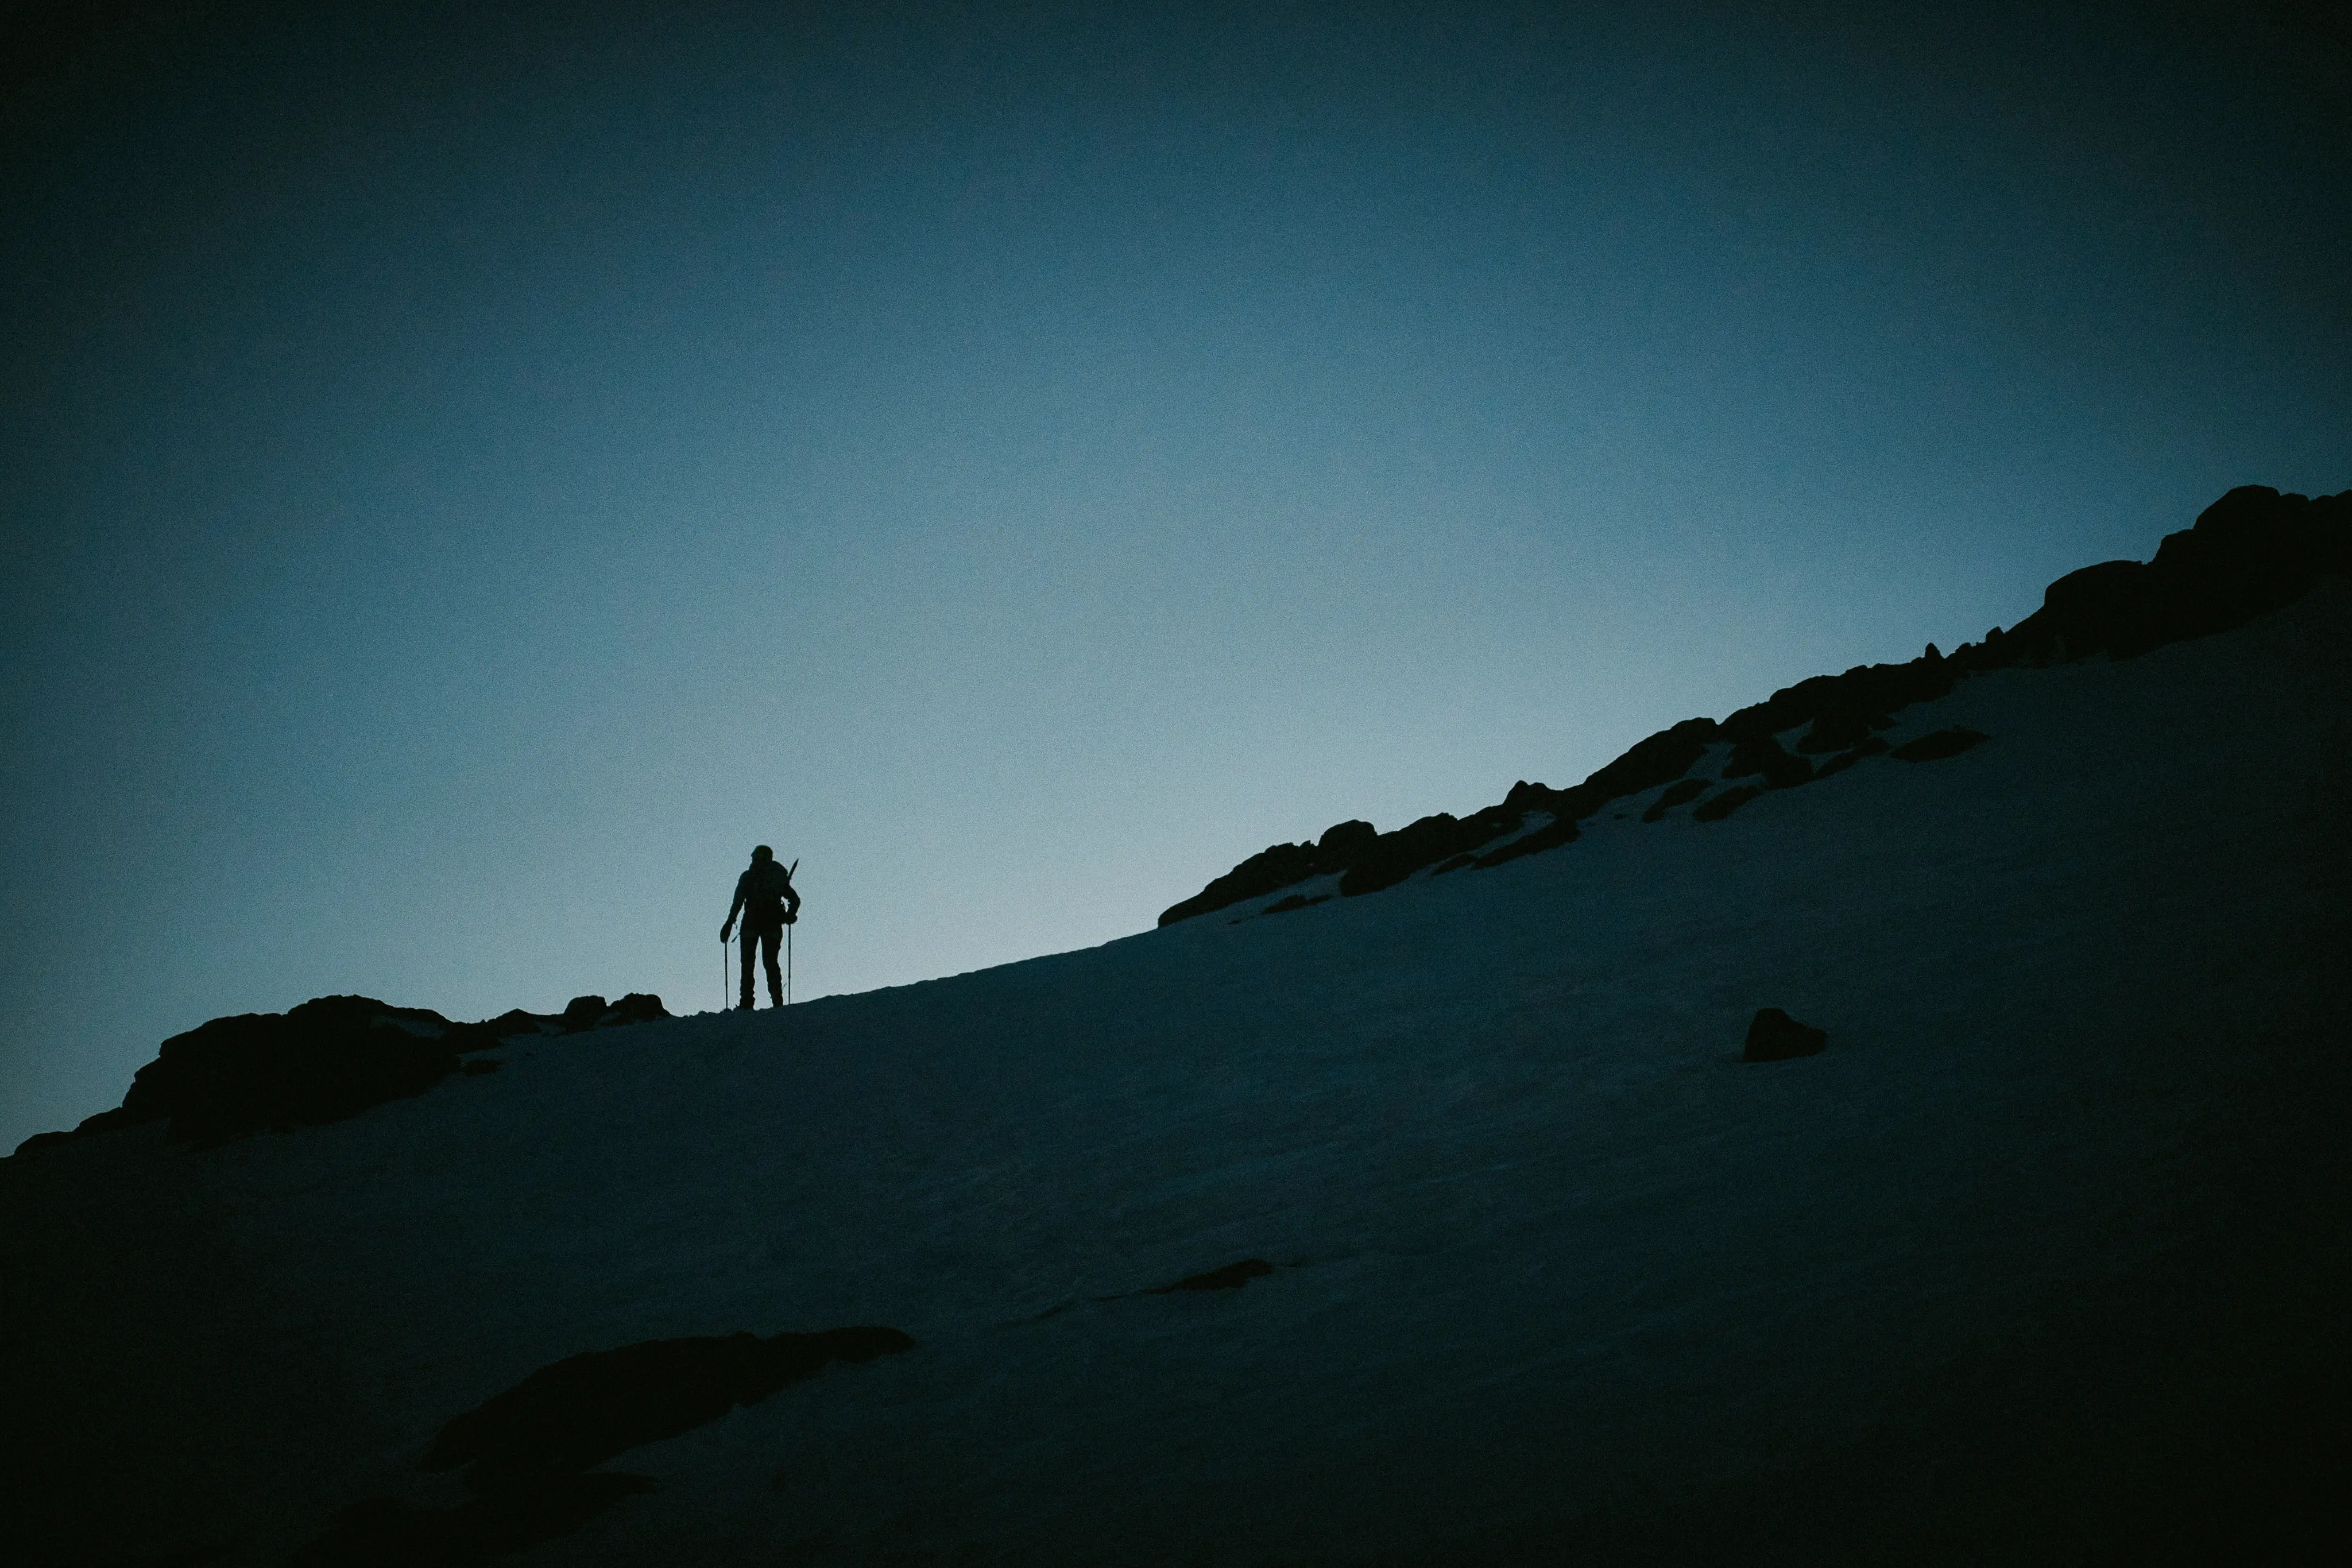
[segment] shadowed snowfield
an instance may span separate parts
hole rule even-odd
[[[1705,824],[1623,800],[1557,852],[1273,915],[1261,899],[1097,948],[770,1014],[699,1017],[505,1045],[500,1067],[330,1125],[192,1152],[151,1125],[57,1144],[0,1165],[8,1523],[23,1561],[285,1563],[368,1498],[454,1509],[459,1478],[418,1468],[445,1424],[563,1357],[660,1339],[887,1325],[915,1348],[824,1372],[607,1466],[656,1482],[511,1560],[533,1563],[1362,1563],[2296,1559],[2345,1545],[2352,1090],[2345,979],[2352,860],[2352,587],[2337,580],[2245,627],[2125,661],[1987,672],[1902,713],[1890,742],[1966,725],[1990,742],[1916,766],[1882,757]],[[1745,1066],[1740,1040],[1763,1005],[1828,1030],[1822,1056]],[[1275,1266],[1228,1289],[1141,1293],[1248,1258]]]

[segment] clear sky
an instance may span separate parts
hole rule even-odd
[[[754,841],[801,862],[800,996],[898,984],[1125,936],[1267,842],[1492,803],[1517,778],[1570,783],[1656,727],[1741,706],[1801,676],[1968,640],[2032,612],[2051,577],[2153,546],[2232,484],[2352,487],[2352,33],[2291,10],[1955,6],[1889,23],[1877,6],[431,5],[84,8],[0,40],[0,1147],[112,1104],[161,1039],[212,1017],[353,991],[467,1018],[648,988],[680,1012],[719,1004],[717,925]]]

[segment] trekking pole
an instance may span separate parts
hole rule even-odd
[[[727,1010],[727,998],[730,953],[729,939],[722,936],[721,960],[722,964],[722,981],[721,1011]]]

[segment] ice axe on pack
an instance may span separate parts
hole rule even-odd
[[[786,1006],[792,1002],[793,952],[793,927],[797,922],[796,911],[788,906],[784,916],[787,954],[785,971],[786,980]],[[798,860],[796,859],[786,870],[786,883],[789,887],[793,876],[797,871]]]

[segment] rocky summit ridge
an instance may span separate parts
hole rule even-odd
[[[613,1003],[594,995],[574,998],[561,1014],[539,1015],[518,1009],[480,1022],[455,1022],[430,1009],[401,1007],[360,996],[326,996],[298,1005],[284,1014],[245,1014],[215,1019],[162,1042],[156,1060],[139,1069],[121,1107],[88,1117],[71,1131],[39,1134],[17,1145],[18,1155],[58,1141],[161,1122],[169,1140],[207,1149],[264,1130],[282,1132],[344,1120],[378,1104],[423,1093],[454,1073],[478,1075],[498,1071],[497,1059],[482,1055],[519,1038],[569,1034],[670,1017],[657,996],[634,992]]]
[[[2071,663],[2100,654],[2126,660],[2162,645],[2227,630],[2299,600],[2321,578],[2352,576],[2352,490],[2316,498],[2244,485],[2206,507],[2189,528],[2167,535],[2151,562],[2115,559],[2074,570],[2049,584],[2041,608],[2014,625],[1944,654],[1933,643],[1909,663],[1864,665],[1801,681],[1719,721],[1697,716],[1653,734],[1570,789],[1517,781],[1500,802],[1461,818],[1441,811],[1384,834],[1364,821],[1341,821],[1310,842],[1272,844],[1160,915],[1163,926],[1330,876],[1339,897],[1378,893],[1418,873],[1490,868],[1575,841],[1582,824],[1612,803],[1667,785],[1641,816],[1650,823],[1687,804],[1696,821],[1719,821],[1763,793],[1823,779],[1877,756],[1915,763],[1953,756],[1988,737],[1967,729],[1942,730],[1895,747],[1878,737],[1905,707],[1948,695],[1958,682],[1984,671]],[[1333,896],[1302,891],[1266,904],[1264,913],[1286,913]],[[1729,744],[1717,778],[1692,772],[1713,748]]]

